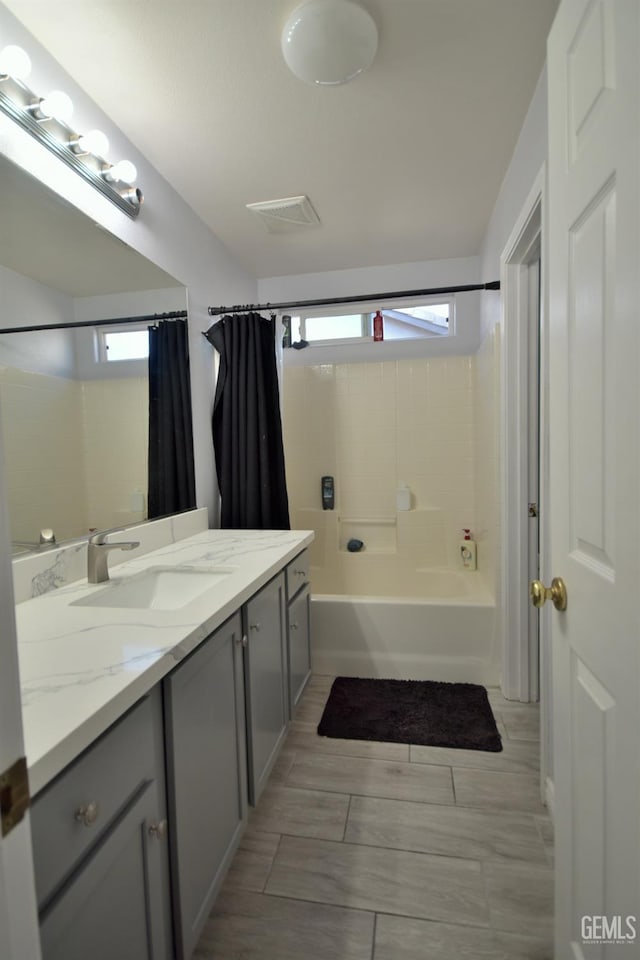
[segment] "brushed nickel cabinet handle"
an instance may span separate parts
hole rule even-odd
[[[164,838],[167,832],[167,820],[165,819],[158,822],[151,823],[148,828],[148,832],[151,837],[158,840]]]
[[[82,823],[86,827],[92,826],[96,821],[99,815],[99,805],[97,801],[94,801],[80,806],[75,812],[74,816],[75,820]]]

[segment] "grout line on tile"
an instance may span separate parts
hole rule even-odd
[[[377,919],[378,913],[377,915],[377,911],[374,915],[372,936],[371,953],[371,960],[374,960],[375,956],[375,947],[377,927]]]
[[[360,794],[356,792],[350,793],[340,790],[325,788],[319,785],[315,785],[312,787],[299,787],[293,783],[288,783],[287,786],[297,789],[305,789],[316,792],[337,794],[347,796],[386,800],[393,800],[401,802],[411,802],[423,805],[432,805],[450,807],[455,805],[453,800],[444,801],[428,800],[414,800],[396,796],[372,794]],[[505,812],[522,812],[517,810]],[[481,807],[480,809],[487,809]]]
[[[260,895],[282,900],[289,900],[316,905],[320,904],[348,911],[352,911],[370,915],[375,912],[373,909],[351,905],[347,905],[328,900],[309,899],[292,893],[283,894],[268,891]],[[437,917],[426,917],[422,915],[418,916],[406,913],[392,913],[380,912],[381,916],[397,917],[414,920],[421,920],[427,923],[450,923],[450,921],[444,921]],[[486,925],[475,923],[458,923],[453,925],[468,929],[492,930],[488,916]]]
[[[343,831],[342,842],[345,842],[345,838],[347,829],[350,812],[351,806],[352,796],[350,793],[349,797]]]
[[[347,911],[356,911],[356,912],[370,915],[376,912],[370,908],[361,907],[352,905],[345,905],[331,900],[323,901],[325,900],[310,899],[290,893],[285,894],[269,891],[265,891],[264,896],[280,900],[292,900],[296,902],[307,903],[314,905],[320,904]],[[405,916],[409,919],[426,919],[423,917],[415,917],[408,914],[389,914],[389,916]]]
[[[263,891],[263,895],[266,891],[266,887],[269,881],[276,858],[278,854],[282,839],[281,833],[278,837],[278,842],[268,870],[266,878],[264,882]]]

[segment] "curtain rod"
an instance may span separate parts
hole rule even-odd
[[[500,280],[486,283],[414,290],[410,290],[323,299],[274,303],[237,305],[230,307],[208,307],[209,316],[218,316],[230,313],[268,311],[306,307],[337,305],[398,298],[421,297],[431,295],[440,295],[481,290],[500,290]]]
[[[187,310],[139,316],[115,318],[91,321],[82,321],[74,323],[61,323],[45,325],[33,325],[5,328],[0,329],[0,334],[32,332],[62,329],[74,329],[82,327],[91,327],[152,322],[166,320],[187,318]]]

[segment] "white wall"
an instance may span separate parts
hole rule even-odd
[[[500,258],[508,238],[547,155],[547,79],[545,66],[540,76],[511,160],[494,207],[483,242],[481,254],[481,275],[485,280],[500,279]],[[495,299],[495,295],[485,294],[487,298]]]
[[[5,328],[39,324],[69,323],[73,318],[73,299],[67,295],[0,265],[0,327]],[[51,330],[44,341],[38,334],[28,333],[0,335],[0,366],[14,366],[36,373],[43,373],[64,377],[73,377],[75,364],[73,332],[65,330]]]
[[[87,95],[4,7],[0,5],[0,35],[4,44],[16,43],[27,50],[34,64],[29,84],[37,92],[58,88],[67,92],[74,101],[74,128],[83,131],[96,127],[103,129],[109,138],[113,159],[129,158],[138,168],[138,183],[146,198],[138,220],[132,220],[80,178],[7,118],[0,116],[0,151],[45,182],[94,220],[184,284],[188,292],[197,503],[209,507],[211,521],[217,517],[217,497],[210,423],[210,415],[213,397],[213,372],[212,348],[201,334],[212,322],[207,313],[207,306],[224,303],[255,302],[257,294],[256,282],[229,253],[221,242]],[[184,146],[167,139],[167,149],[184,150]]]

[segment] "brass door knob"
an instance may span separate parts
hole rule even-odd
[[[557,577],[552,579],[551,586],[546,588],[540,580],[531,580],[529,593],[531,601],[534,607],[539,608],[544,606],[546,600],[551,599],[555,608],[560,611],[565,611],[567,608],[567,591],[566,586],[562,578]]]

